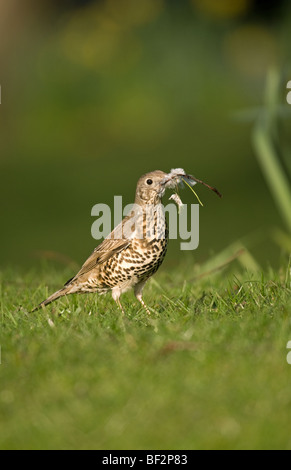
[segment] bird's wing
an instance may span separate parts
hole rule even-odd
[[[103,241],[102,243],[95,248],[93,252],[88,258],[83,265],[80,270],[72,279],[68,280],[65,285],[69,284],[81,276],[87,273],[93,269],[98,265],[102,264],[113,256],[117,253],[123,250],[129,246],[131,242],[131,238],[123,238],[122,227],[127,218],[125,218]]]

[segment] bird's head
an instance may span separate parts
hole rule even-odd
[[[136,189],[135,203],[140,205],[147,204],[159,204],[163,195],[165,191],[165,178],[168,176],[165,172],[158,170],[145,174],[139,178]]]

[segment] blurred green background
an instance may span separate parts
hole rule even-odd
[[[252,135],[256,120],[266,112],[266,85],[268,74],[275,71],[279,79],[275,105],[278,151],[282,167],[289,179],[291,136],[290,106],[286,102],[287,83],[291,78],[291,3],[287,1],[223,0],[149,0],[55,1],[12,0],[0,2],[0,69],[1,95],[0,118],[1,226],[1,265],[20,265],[26,269],[48,258],[61,265],[72,262],[78,267],[98,243],[91,236],[91,207],[99,201],[113,206],[113,195],[124,195],[124,204],[132,202],[138,177],[148,171],[180,167],[220,189],[224,196],[221,201],[203,187],[197,188],[204,205],[200,212],[200,245],[193,258],[198,263],[241,238],[260,265],[279,264],[283,235],[288,229],[261,170],[252,142]],[[193,254],[180,252],[178,241],[170,243],[168,263],[175,263]],[[193,194],[185,190],[182,194],[183,202],[193,203]],[[282,236],[274,239],[272,230],[276,226]]]

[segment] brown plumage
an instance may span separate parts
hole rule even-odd
[[[119,299],[121,294],[133,287],[135,295],[149,314],[149,310],[142,299],[142,291],[146,282],[157,270],[165,257],[168,240],[168,232],[167,227],[160,203],[166,187],[165,181],[166,173],[158,170],[142,176],[138,181],[136,191],[135,202],[133,209],[100,245],[96,247],[92,254],[85,262],[78,273],[66,283],[64,287],[39,304],[33,311],[45,306],[62,296],[74,293],[82,293],[91,292],[104,293],[111,290],[113,298],[119,307],[123,310]]]

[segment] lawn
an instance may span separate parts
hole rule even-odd
[[[251,272],[232,264],[223,270],[215,270],[206,276],[197,276],[190,266],[173,266],[168,269],[161,269],[145,288],[144,298],[152,310],[151,316],[141,309],[132,293],[125,294],[122,299],[126,314],[123,318],[110,296],[76,295],[61,299],[42,311],[30,313],[31,308],[64,283],[71,273],[51,267],[25,274],[11,270],[1,271],[1,298],[0,433],[0,449],[166,449],[290,449],[291,367],[287,362],[287,343],[291,338],[290,265],[285,264],[280,271]]]

